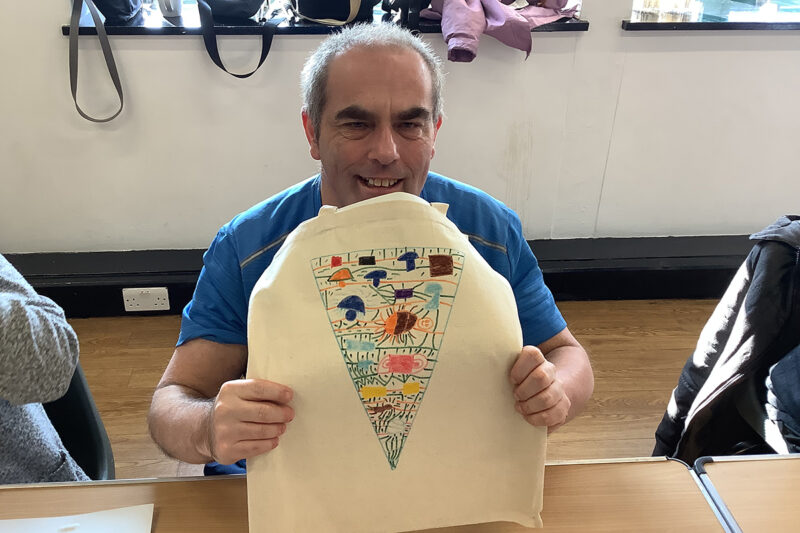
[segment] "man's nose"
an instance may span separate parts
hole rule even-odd
[[[399,159],[396,140],[392,126],[381,126],[373,130],[370,148],[369,158],[378,162],[382,165],[388,165]]]

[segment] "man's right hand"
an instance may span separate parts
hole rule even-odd
[[[287,386],[260,379],[241,379],[247,368],[247,345],[223,344],[199,338],[187,342],[177,347],[154,393],[148,418],[151,434],[155,442],[170,456],[189,463],[206,463],[212,460],[227,464],[273,450],[295,414],[289,404],[294,392]]]
[[[278,445],[280,436],[286,431],[287,425],[295,416],[294,410],[288,405],[294,395],[292,389],[284,385],[261,379],[239,379],[226,382],[221,387],[210,412],[208,433],[209,451],[214,460],[222,464],[231,464],[241,459],[253,457],[270,451]]]

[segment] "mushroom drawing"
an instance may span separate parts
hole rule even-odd
[[[343,268],[333,273],[328,279],[329,282],[337,281],[340,287],[345,287],[346,283],[344,282],[354,279],[351,272],[348,268]]]
[[[438,283],[429,283],[425,288],[424,293],[431,296],[431,299],[425,306],[426,309],[434,310],[439,308],[440,298],[442,291],[442,285]]]
[[[349,322],[355,320],[358,312],[365,314],[365,305],[363,300],[358,296],[352,295],[346,297],[336,306],[341,309],[346,310],[345,317]]]
[[[406,271],[411,271],[415,269],[415,262],[419,255],[413,251],[409,251],[398,257],[398,261],[404,261],[406,264]]]
[[[366,280],[371,280],[373,286],[377,288],[379,286],[380,280],[387,278],[387,272],[384,270],[373,270],[364,276]]]

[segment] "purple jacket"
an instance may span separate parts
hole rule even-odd
[[[431,19],[441,20],[442,34],[448,45],[448,59],[457,62],[470,62],[476,56],[480,34],[485,33],[510,46],[526,52],[526,58],[530,54],[532,46],[531,31],[535,27],[574,15],[576,8],[564,10],[567,0],[528,0],[529,4],[535,4],[516,10],[505,4],[514,0],[432,0],[430,8],[422,11],[420,16]]]

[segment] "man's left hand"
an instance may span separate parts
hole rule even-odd
[[[510,380],[514,388],[513,393],[516,400],[516,409],[532,426],[546,426],[549,432],[555,430],[566,422],[571,404],[570,400],[566,393],[562,382],[558,379],[556,366],[545,358],[541,351],[533,346],[524,346],[509,374]]]

